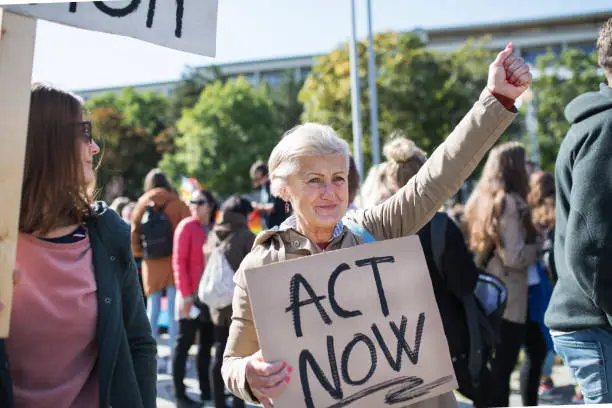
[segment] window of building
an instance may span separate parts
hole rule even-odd
[[[312,68],[310,67],[302,67],[300,70],[300,75],[301,79],[306,79],[308,75],[309,75],[312,70]]]
[[[569,43],[568,46],[569,48],[573,48],[581,50],[588,54],[592,53],[592,52],[596,51],[596,42],[594,39],[593,41],[583,42],[573,43]]]
[[[529,47],[521,48],[521,56],[528,64],[535,65],[537,58],[542,55],[546,54],[551,51],[552,51],[555,56],[559,56],[561,52],[561,45],[552,45],[548,46]]]
[[[266,82],[270,87],[275,87],[280,85],[282,78],[282,72],[278,71],[269,71],[267,72],[263,72],[262,75],[262,80]]]

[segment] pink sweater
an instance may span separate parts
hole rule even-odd
[[[16,408],[45,407],[87,408],[99,406],[99,390],[97,366],[98,348],[96,336],[97,307],[95,278],[93,273],[92,252],[88,238],[75,243],[63,244],[46,242],[26,234],[19,234],[17,250],[17,268],[22,272],[14,292],[10,331],[7,341],[7,350],[10,363]]]
[[[203,272],[205,261],[203,251],[203,246],[207,239],[207,232],[196,217],[189,217],[181,221],[176,228],[174,236],[173,253],[173,257],[172,261],[173,265],[175,284],[179,291],[182,297],[194,295],[197,290],[198,285]]]

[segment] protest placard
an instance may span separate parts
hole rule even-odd
[[[247,285],[262,354],[266,361],[284,361],[294,368],[294,375],[287,388],[275,401],[276,407],[365,407],[406,406],[454,390],[457,385],[446,339],[423,252],[417,236],[374,243],[270,265],[246,271]]]
[[[4,305],[0,312],[0,338],[7,338],[9,331],[12,296],[12,278],[15,261],[19,214],[28,122],[31,79],[37,18],[48,20],[87,29],[136,38],[175,49],[208,56],[215,56],[218,0],[129,0],[91,1],[84,0],[51,4],[52,0],[39,4],[14,4],[0,7],[0,99],[0,188],[3,192],[2,207],[0,214],[0,304]]]
[[[20,203],[30,98],[30,88],[36,24],[34,19],[14,14],[0,8],[0,190],[2,194],[0,217],[0,301],[4,306],[0,313],[0,338],[7,337],[9,328],[12,293],[12,284],[18,229]]]
[[[112,1],[77,2],[68,2],[52,4],[23,4],[4,6],[9,10],[16,13],[86,29],[127,36],[175,49],[211,57],[215,57],[218,0],[114,0]]]

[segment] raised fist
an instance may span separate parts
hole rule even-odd
[[[495,60],[491,64],[489,68],[488,81],[487,85],[489,90],[493,92],[515,100],[527,90],[532,80],[532,76],[529,67],[522,58],[513,54],[512,44],[510,43],[505,49],[498,54]]]

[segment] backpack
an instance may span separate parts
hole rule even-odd
[[[493,349],[499,340],[499,332],[500,326],[507,301],[507,289],[504,283],[498,278],[480,270],[476,286],[473,292],[460,300],[464,308],[468,328],[470,348],[468,356],[468,369],[473,388],[478,390],[481,372],[491,355]],[[442,213],[437,213],[430,223],[431,248],[437,271],[442,274],[443,269],[442,257],[444,253],[446,242],[446,229],[448,220]],[[458,378],[460,385],[462,379]]]
[[[226,257],[223,250],[222,246],[217,246],[212,252],[207,262],[198,286],[197,297],[197,301],[207,305],[212,308],[221,309],[231,305],[232,303],[235,285],[233,278],[235,272]]]
[[[468,369],[470,376],[469,380],[474,389],[478,391],[480,384],[480,373],[488,360],[495,345],[499,340],[499,329],[507,301],[507,290],[503,282],[493,275],[480,271],[477,283],[473,293],[468,295],[461,299],[465,312],[468,329],[470,346],[468,358]],[[443,214],[437,213],[430,222],[431,234],[431,247],[435,263],[439,273],[443,272],[442,259],[446,243],[446,227],[448,220]],[[365,243],[376,242],[375,238],[361,225],[346,217],[343,222],[353,233],[362,237]],[[457,378],[461,388],[461,383],[467,379]]]
[[[147,207],[142,219],[140,228],[143,251],[143,258],[147,260],[165,258],[172,255],[173,245],[173,237],[174,233],[172,225],[168,217],[164,212],[167,203],[157,208],[153,202]]]

